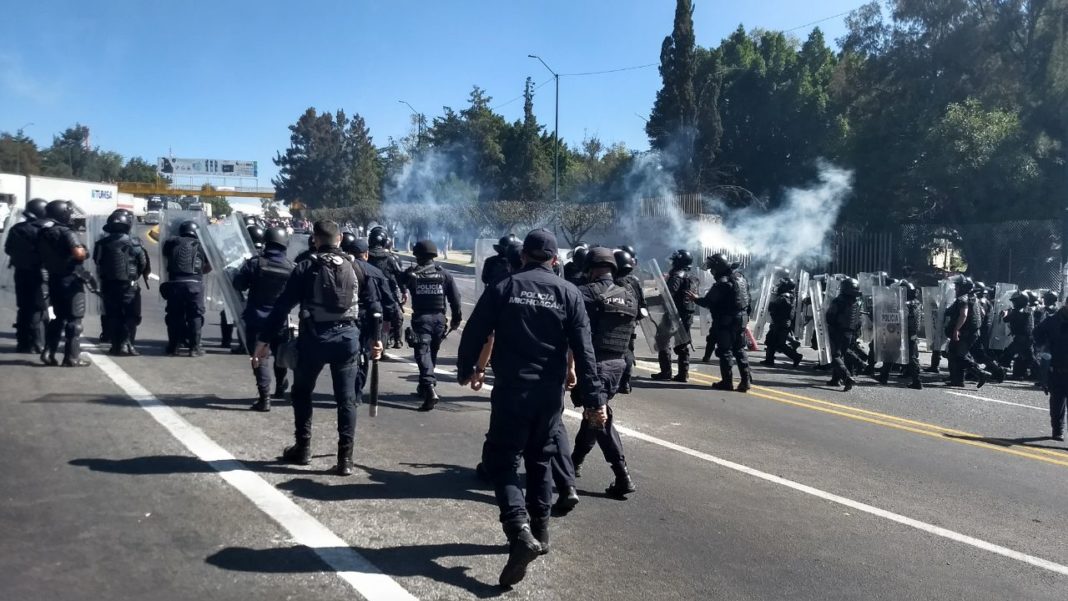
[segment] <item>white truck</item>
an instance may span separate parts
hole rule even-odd
[[[117,208],[118,196],[117,186],[112,184],[36,176],[24,176],[8,174],[0,174],[0,199],[10,200],[11,211],[21,211],[28,199],[41,198],[48,201],[57,200],[69,200],[76,206],[74,222],[77,228],[84,224],[85,215],[108,215]]]

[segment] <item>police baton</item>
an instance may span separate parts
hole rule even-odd
[[[377,417],[378,412],[379,390],[379,359],[375,358],[372,352],[370,371],[370,387],[368,408],[370,417]],[[383,325],[383,317],[381,313],[375,313],[372,317],[374,325],[373,330],[372,343],[377,344],[381,342]]]

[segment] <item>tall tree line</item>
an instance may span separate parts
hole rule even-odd
[[[41,148],[20,130],[13,133],[0,131],[0,172],[74,179],[101,182],[152,182],[156,180],[156,166],[139,157],[132,157],[125,160],[121,154],[90,145],[89,128],[79,123],[54,136],[51,146]]]

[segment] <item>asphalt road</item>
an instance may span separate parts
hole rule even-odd
[[[13,351],[13,300],[0,294],[0,442],[5,460],[0,475],[0,599],[458,599],[498,597],[510,599],[1063,599],[1068,572],[1064,514],[1068,450],[1049,440],[1045,396],[1024,385],[991,385],[979,391],[931,386],[921,392],[864,381],[849,394],[821,386],[827,376],[810,368],[755,369],[758,387],[748,395],[712,391],[716,366],[701,364],[689,385],[638,380],[633,394],[612,401],[638,492],[623,502],[603,496],[612,474],[594,450],[579,481],[583,501],[569,516],[553,521],[553,550],[533,564],[529,578],[509,592],[494,586],[506,553],[491,490],[473,477],[488,419],[488,394],[459,388],[450,375],[457,336],[444,344],[439,409],[419,414],[410,352],[394,351],[383,365],[381,413],[373,420],[360,408],[355,476],[343,479],[325,473],[334,463],[336,418],[325,377],[316,396],[315,458],[308,468],[281,465],[274,460],[293,432],[289,402],[277,402],[269,415],[247,412],[255,390],[247,359],[213,347],[204,358],[164,358],[162,315],[154,289],[145,295],[142,358],[93,357],[95,365],[84,369],[46,368]],[[218,342],[217,314],[205,329],[210,346]],[[467,303],[474,291],[470,277],[458,278]],[[95,319],[86,320],[87,335],[99,333]],[[655,367],[645,351],[642,377]]]

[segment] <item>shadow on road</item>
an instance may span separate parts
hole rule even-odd
[[[366,472],[371,483],[331,484],[305,478],[296,478],[279,484],[277,488],[292,492],[295,496],[322,501],[335,501],[389,499],[448,499],[496,504],[494,495],[481,492],[489,489],[475,477],[475,470],[469,467],[443,464],[405,464],[422,469],[438,469],[439,471],[427,474],[416,474],[400,471],[377,468],[356,464],[356,467]]]
[[[332,470],[318,470],[287,465],[276,461],[249,461],[227,460],[208,462],[190,456],[160,455],[121,459],[95,458],[82,458],[71,460],[70,465],[87,468],[92,471],[126,475],[161,475],[207,473],[237,470],[288,475],[310,475],[322,473],[332,473]]]
[[[469,576],[470,566],[444,567],[436,560],[452,557],[467,557],[503,554],[507,549],[503,546],[460,543],[390,547],[379,549],[353,547],[353,549],[388,575],[394,577],[422,577],[465,590],[479,598],[494,598],[506,591],[497,586],[481,582]],[[308,573],[338,571],[367,572],[369,567],[353,560],[352,565],[329,566],[310,548],[303,545],[283,548],[257,549],[230,546],[206,558],[206,563],[226,570],[262,573]],[[335,549],[322,549],[323,553],[343,561],[344,556]]]
[[[1047,436],[1012,438],[1001,438],[974,436],[958,435],[943,433],[943,436],[954,439],[978,442],[1005,447],[1011,447],[1018,446],[1031,448],[1052,450],[1064,452],[1068,455],[1068,449],[1063,446],[1053,446],[1056,444],[1064,445]],[[1030,444],[1039,441],[1045,441],[1051,443],[1042,445],[1038,444]]]

